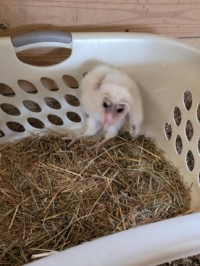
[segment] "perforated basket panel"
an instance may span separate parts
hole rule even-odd
[[[144,112],[145,118],[142,132],[147,136],[154,137],[158,145],[166,152],[166,156],[178,167],[186,182],[192,185],[192,208],[198,207],[200,202],[199,179],[200,164],[199,157],[199,143],[200,127],[199,123],[200,83],[200,52],[178,41],[152,35],[144,34],[116,33],[72,33],[72,54],[68,59],[57,65],[46,67],[37,67],[24,64],[18,60],[10,38],[0,38],[0,56],[1,60],[0,71],[0,113],[1,117],[0,128],[0,142],[3,143],[24,137],[36,132],[50,131],[59,132],[71,131],[76,132],[83,131],[85,117],[78,100],[79,96],[78,85],[84,73],[97,63],[102,62],[114,65],[122,68],[134,78],[141,88],[144,105]],[[184,102],[184,97],[189,99],[189,107]]]

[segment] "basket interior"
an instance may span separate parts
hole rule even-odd
[[[85,116],[79,101],[79,83],[85,72],[98,62],[102,62],[115,65],[122,68],[134,78],[141,88],[144,105],[144,112],[145,118],[143,128],[143,132],[146,136],[155,138],[159,147],[166,151],[166,156],[178,167],[186,182],[192,185],[192,199],[191,208],[198,208],[200,201],[199,181],[200,175],[200,164],[199,160],[200,150],[199,130],[200,116],[200,77],[198,71],[200,64],[200,54],[196,50],[176,41],[156,36],[141,34],[86,34],[77,33],[72,35],[73,47],[71,56],[66,60],[56,65],[45,67],[32,66],[22,62],[17,57],[15,51],[9,38],[1,38],[0,43],[0,56],[5,63],[0,65],[0,113],[1,117],[0,130],[0,143],[18,140],[34,133],[55,132],[63,133],[67,131],[74,133],[81,132],[84,126]]]

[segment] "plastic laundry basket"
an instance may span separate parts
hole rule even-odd
[[[199,178],[200,168],[200,124],[198,111],[200,115],[200,52],[193,48],[178,41],[150,34],[114,33],[86,33],[36,32],[17,36],[10,38],[6,37],[0,38],[0,143],[15,141],[37,132],[42,133],[51,131],[63,133],[69,131],[76,133],[83,131],[85,119],[81,106],[74,106],[66,100],[68,94],[79,98],[79,90],[73,88],[65,81],[65,77],[75,78],[79,82],[84,73],[99,62],[107,63],[122,68],[134,78],[141,88],[144,105],[144,116],[143,133],[147,136],[155,138],[158,146],[166,152],[166,156],[178,167],[186,182],[192,185],[192,197],[191,208],[199,212],[200,200]],[[47,258],[34,262],[33,265],[52,265],[89,266],[99,265],[103,266],[154,265],[172,259],[194,254],[200,253],[200,215],[198,212],[194,214],[140,227],[99,239],[62,252]],[[72,49],[71,57],[60,63],[52,66],[42,67],[33,66],[23,63],[17,58],[16,52],[39,47],[63,47]],[[189,91],[192,98],[192,104],[189,108],[184,101],[184,94]],[[56,85],[57,90],[50,90],[44,83],[44,79],[53,81]],[[48,101],[50,98],[59,103],[59,109],[52,108]],[[185,127],[189,122],[193,131],[193,136],[189,136]],[[79,115],[80,122],[75,121],[69,116],[74,113]],[[193,158],[192,167],[188,166],[188,154]],[[177,122],[175,115],[175,110],[179,111],[181,119]],[[38,121],[40,126],[34,126],[33,121]],[[51,117],[58,118],[59,123],[53,121]],[[178,149],[178,141],[182,143],[181,149]],[[30,105],[39,107],[33,110]],[[166,124],[170,130],[166,132]],[[12,110],[16,111],[13,116]]]

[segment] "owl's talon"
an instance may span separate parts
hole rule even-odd
[[[138,136],[138,128],[134,125],[132,125],[130,129],[130,134],[133,138],[137,138]]]
[[[61,137],[62,140],[70,140],[69,144],[67,145],[67,149],[68,148],[76,142],[77,142],[78,139],[74,137]]]
[[[67,148],[68,148],[74,144],[74,143],[78,141],[76,138],[73,138],[72,140],[72,137],[70,142],[67,146]]]
[[[96,153],[96,155],[98,155],[102,145],[101,146],[101,142],[97,142],[97,143],[90,147],[90,149],[93,149],[91,150],[95,149]]]

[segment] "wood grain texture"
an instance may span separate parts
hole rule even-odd
[[[7,30],[0,30],[0,36],[7,36],[15,34],[17,32],[23,32],[28,30],[45,29],[58,29],[68,31],[121,31],[146,32],[162,34],[175,37],[200,37],[200,0],[107,0],[75,0],[71,1],[63,0],[17,0],[0,0],[0,23],[6,23],[8,26]]]
[[[59,48],[43,48],[39,49],[34,49],[21,52],[17,54],[17,56],[22,62],[30,64],[36,66],[48,66],[50,65],[59,63],[63,61],[68,58],[71,54],[71,49]]]

